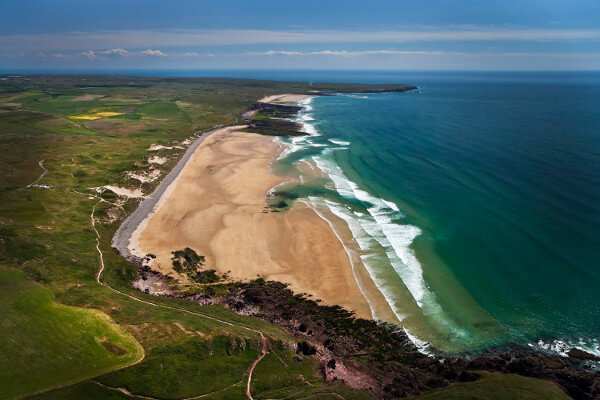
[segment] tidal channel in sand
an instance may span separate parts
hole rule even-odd
[[[275,175],[270,166],[282,151],[282,146],[272,137],[223,129],[213,134],[198,146],[168,190],[164,192],[154,210],[138,227],[131,237],[130,248],[133,254],[143,255],[151,253],[157,255],[151,267],[161,273],[175,277],[183,284],[190,283],[172,269],[171,252],[189,247],[206,257],[206,267],[228,274],[231,279],[243,281],[261,277],[287,283],[294,292],[310,294],[326,304],[337,304],[355,312],[358,317],[372,318],[374,314],[380,319],[395,322],[393,314],[357,258],[347,252],[340,238],[347,240],[351,234],[343,221],[336,221],[335,229],[312,209],[299,201],[286,212],[275,212],[266,206],[266,196],[270,189],[295,177]],[[336,217],[326,216],[330,221]]]

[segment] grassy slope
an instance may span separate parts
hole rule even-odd
[[[566,400],[571,399],[564,392],[552,383],[544,380],[532,378],[526,378],[518,375],[512,374],[505,375],[497,373],[481,373],[481,377],[477,380],[473,382],[462,383],[453,385],[446,389],[430,392],[416,398],[420,400],[503,400],[507,399],[530,400]]]
[[[271,346],[280,348],[265,357],[254,374],[256,382],[263,382],[268,377],[271,386],[287,388],[301,397],[303,393],[318,391],[349,392],[341,385],[327,386],[320,380],[316,361],[308,356],[292,362],[294,339],[279,328],[254,318],[241,317],[219,306],[203,307],[187,302],[155,298],[133,290],[129,284],[136,274],[136,267],[126,262],[109,247],[110,239],[125,214],[136,206],[136,200],[120,202],[118,207],[88,197],[95,194],[91,188],[108,184],[139,186],[148,193],[153,185],[127,180],[126,171],[147,170],[148,147],[154,143],[169,145],[199,130],[209,130],[217,124],[235,124],[238,116],[257,99],[265,95],[294,89],[270,83],[262,85],[252,82],[155,82],[131,85],[104,78],[84,88],[74,87],[73,79],[58,78],[49,82],[38,80],[18,83],[17,87],[0,87],[6,91],[27,89],[28,93],[0,98],[0,142],[4,151],[0,153],[0,263],[18,268],[50,290],[60,303],[103,311],[135,337],[143,347],[147,357],[137,365],[96,378],[99,382],[160,398],[180,398],[205,394],[217,390],[210,398],[244,398],[247,369],[260,351],[259,335],[245,329],[167,308],[158,308],[131,300],[97,284],[94,278],[98,265],[95,234],[90,225],[90,213],[95,204],[106,268],[103,280],[138,297],[162,304],[193,310],[237,324],[259,329],[269,337]],[[118,393],[92,382],[37,395],[36,398],[93,398],[93,392],[103,399]],[[126,112],[119,116],[81,123],[70,117],[105,111]],[[19,189],[36,180],[42,171],[38,164],[41,159],[49,172],[39,183],[52,185],[51,189],[32,188]],[[174,149],[156,152],[172,160],[160,167],[165,175],[182,151]],[[43,365],[33,363],[30,371],[23,371],[19,379],[28,380],[31,373],[45,374]],[[71,101],[85,93],[106,95],[100,99],[83,102]],[[106,217],[109,209],[115,210],[120,219],[112,222]],[[85,362],[73,361],[81,366],[79,379],[87,377]],[[0,373],[7,373],[12,368],[8,362],[0,362]],[[113,195],[104,194],[108,202],[118,202]],[[260,386],[252,389],[256,398],[260,398]],[[16,337],[24,343],[34,336]],[[92,391],[83,397],[79,388]],[[90,348],[83,346],[81,352],[91,352]],[[61,374],[63,369],[56,367],[56,374]],[[304,380],[315,382],[311,387]]]
[[[352,399],[373,398],[368,394],[355,392],[338,383],[325,384],[320,377],[317,361],[311,357],[296,358],[292,348],[295,339],[279,328],[258,319],[239,316],[219,306],[204,307],[188,302],[156,298],[133,290],[129,284],[136,274],[136,267],[125,261],[110,248],[110,239],[125,215],[138,204],[135,200],[120,202],[110,194],[102,195],[110,204],[90,197],[93,187],[111,184],[141,187],[147,194],[155,184],[141,184],[127,178],[126,171],[148,170],[148,147],[154,143],[169,145],[200,130],[208,130],[219,124],[236,124],[240,114],[265,95],[289,92],[303,93],[313,89],[330,90],[361,90],[347,85],[311,87],[305,84],[230,80],[156,79],[88,76],[84,77],[29,77],[25,80],[3,82],[0,86],[0,200],[0,263],[20,270],[50,291],[60,303],[102,311],[135,337],[145,350],[146,358],[139,364],[82,383],[32,396],[37,399],[120,399],[129,397],[99,384],[126,388],[132,392],[159,398],[177,398],[207,394],[206,399],[244,399],[246,373],[251,361],[260,351],[258,335],[240,326],[258,328],[269,338],[270,352],[254,371],[253,394],[256,399],[278,397],[324,399],[338,398],[333,393]],[[168,308],[160,308],[134,301],[97,284],[94,279],[98,266],[95,234],[90,225],[90,213],[94,204],[106,266],[103,280],[134,296],[171,307],[175,306],[232,322],[234,326]],[[32,364],[30,370],[12,370],[12,365],[0,357],[0,374],[11,373],[26,382],[34,373],[43,374],[45,366],[38,363]],[[105,111],[125,113],[118,116],[80,123],[70,117]],[[39,183],[52,185],[51,189],[20,189],[38,178],[42,171],[38,164],[41,159],[49,171]],[[163,177],[182,151],[174,149],[155,152],[171,160],[161,167]],[[83,102],[71,101],[82,94],[104,95],[99,99]],[[19,335],[13,345],[22,348],[32,335]],[[86,362],[80,362],[80,379],[87,377]],[[91,352],[96,344],[80,348],[82,353]],[[107,216],[116,214],[120,218],[112,222]],[[0,390],[5,390],[6,380],[0,380]],[[10,97],[2,97],[2,93],[15,93]],[[1,331],[0,340],[8,335]]]
[[[0,350],[0,365],[7,367],[0,369],[0,382],[2,382],[2,398],[8,398],[23,393],[31,393],[101,374],[139,361],[144,355],[141,347],[133,337],[122,330],[103,313],[98,311],[71,307],[55,303],[51,293],[46,289],[27,278],[22,272],[12,268],[0,267]],[[103,341],[119,347],[114,354],[102,345]]]

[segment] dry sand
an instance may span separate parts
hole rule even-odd
[[[158,156],[153,156],[149,158],[148,159],[148,163],[154,164],[158,164],[160,165],[164,164],[167,160],[167,158]]]
[[[279,94],[277,95],[267,96],[259,100],[259,102],[266,103],[284,104],[289,103],[296,103],[298,102],[314,96],[309,95],[295,94]]]
[[[126,188],[113,185],[107,185],[103,187],[120,196],[126,197],[129,198],[140,198],[144,197],[144,196],[143,192],[139,189],[134,189],[134,190]]]
[[[292,210],[285,212],[271,212],[266,207],[266,194],[274,186],[291,179],[275,175],[269,166],[282,150],[273,138],[250,133],[221,131],[207,138],[196,150],[160,202],[160,206],[138,228],[131,238],[132,252],[139,254],[152,253],[158,255],[151,267],[163,273],[178,276],[172,268],[171,252],[189,247],[207,258],[206,267],[228,273],[231,278],[237,280],[253,279],[259,276],[288,283],[296,293],[308,293],[328,304],[338,304],[357,313],[359,317],[371,318],[373,314],[364,294],[366,292],[380,319],[391,320],[391,311],[365,271],[356,265],[356,260],[351,260],[342,243],[330,225],[314,211],[301,203],[296,204]],[[350,231],[341,229],[341,235],[347,235]],[[179,277],[183,283],[186,277]]]

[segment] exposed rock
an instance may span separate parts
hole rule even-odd
[[[583,360],[596,361],[600,361],[600,357],[582,350],[575,348],[567,352],[568,356],[576,359]]]
[[[307,355],[312,355],[316,354],[317,350],[315,347],[305,341],[304,341],[297,343],[297,348],[296,352],[300,354]]]
[[[418,395],[425,391],[444,387],[451,383],[476,380],[478,371],[495,371],[505,373],[514,373],[553,381],[576,400],[588,400],[600,397],[600,372],[584,369],[585,363],[573,361],[567,358],[550,356],[514,346],[498,349],[473,357],[457,357],[427,356],[419,352],[404,332],[396,326],[369,320],[355,318],[352,313],[338,306],[323,306],[316,301],[301,295],[295,295],[285,284],[258,280],[247,283],[235,283],[228,285],[226,293],[216,296],[216,292],[184,297],[202,304],[222,303],[239,314],[256,316],[285,328],[299,339],[295,349],[299,355],[317,355],[321,362],[321,367],[326,381],[340,380],[350,387],[369,391],[379,398],[388,399]],[[578,357],[586,356],[576,351]]]

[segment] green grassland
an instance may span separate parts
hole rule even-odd
[[[298,397],[315,392],[355,393],[340,384],[328,385],[321,380],[317,361],[310,357],[297,357],[293,351],[295,339],[279,328],[255,318],[242,317],[219,306],[202,307],[190,302],[156,298],[134,290],[131,285],[138,268],[122,259],[109,245],[113,234],[128,212],[136,207],[138,200],[118,198],[110,193],[99,195],[92,188],[109,184],[134,187],[149,193],[158,182],[142,184],[127,178],[127,171],[143,171],[149,169],[148,156],[155,154],[169,158],[168,162],[158,167],[164,176],[183,152],[179,148],[148,153],[150,144],[169,145],[216,126],[239,123],[239,116],[257,100],[265,95],[294,90],[298,84],[280,84],[272,82],[205,80],[150,80],[141,78],[29,77],[0,85],[0,194],[0,264],[21,270],[28,278],[27,283],[55,298],[60,305],[43,307],[34,302],[19,315],[4,314],[0,319],[0,347],[12,349],[13,358],[30,347],[66,356],[70,364],[61,364],[58,355],[54,364],[43,361],[27,363],[28,368],[13,368],[10,358],[0,358],[0,373],[18,382],[10,388],[1,383],[0,399],[16,397],[41,389],[95,377],[93,381],[38,394],[37,398],[118,398],[125,395],[105,386],[126,388],[132,393],[159,398],[183,398],[213,393],[210,398],[244,398],[248,369],[260,352],[260,339],[256,329],[266,334],[271,349],[254,373],[253,394],[258,399],[269,390],[286,390]],[[31,330],[22,335],[11,335],[9,322],[36,315],[32,310],[64,310],[93,316],[103,312],[121,328],[105,321],[106,333],[95,332],[96,337],[117,338],[124,329],[144,348],[145,358],[138,364],[107,374],[102,373],[131,363],[131,359],[108,362],[116,358],[88,336],[76,339],[80,328],[66,324],[44,340],[55,325],[29,320]],[[97,284],[95,275],[99,267],[95,233],[89,221],[94,206],[106,268],[101,280],[124,292],[169,308],[142,303]],[[73,116],[115,111],[124,114],[93,120],[78,120]],[[39,184],[50,185],[49,189],[27,186],[41,175],[40,160],[48,171]],[[75,351],[69,342],[51,339],[72,331],[78,347]],[[73,101],[86,93],[104,97],[88,101]],[[12,295],[2,291],[2,302],[13,303]],[[198,314],[187,313],[171,307],[178,307]]]
[[[420,400],[502,400],[511,399],[534,400],[542,399],[549,400],[566,400],[571,399],[564,392],[552,383],[544,380],[532,378],[527,378],[513,374],[508,374],[490,373],[482,372],[476,381],[452,385],[448,388],[437,391],[432,391],[416,398]]]
[[[296,339],[281,328],[256,318],[240,316],[221,306],[203,306],[187,301],[155,297],[132,289],[131,282],[137,277],[137,267],[121,258],[110,246],[111,237],[125,217],[140,201],[118,197],[109,192],[98,194],[93,188],[110,184],[138,188],[149,194],[158,182],[142,183],[128,178],[127,172],[143,172],[150,168],[148,157],[155,154],[169,159],[165,164],[153,166],[164,176],[182,154],[181,148],[163,149],[151,153],[147,150],[152,143],[170,146],[198,133],[223,125],[241,124],[241,114],[263,96],[281,93],[307,93],[312,90],[361,92],[366,86],[222,79],[194,79],[82,76],[27,76],[0,82],[0,300],[4,311],[0,317],[0,399],[20,398],[44,388],[55,388],[29,397],[39,399],[131,399],[138,395],[159,399],[180,399],[204,395],[203,399],[244,399],[249,368],[261,352],[260,332],[267,338],[268,352],[254,370],[251,390],[254,398],[371,399],[371,394],[354,391],[338,382],[324,383],[315,357],[297,355],[294,351]],[[95,279],[99,266],[98,242],[106,266],[101,281],[118,291],[99,284]],[[121,114],[90,120],[73,118],[105,112]],[[51,187],[27,187],[43,173],[39,161],[49,170],[38,183]],[[93,208],[99,237],[90,224]],[[95,95],[93,100],[76,100],[82,95]],[[131,366],[140,357],[142,347],[144,359]]]
[[[51,293],[40,285],[27,278],[23,273],[13,268],[0,267],[0,308],[2,312],[0,319],[4,337],[0,342],[0,365],[5,366],[0,371],[3,396],[9,397],[23,393],[33,393],[40,390],[67,384],[87,377],[91,377],[138,362],[144,355],[142,348],[135,339],[120,328],[103,313],[96,310],[71,307],[55,303]]]

